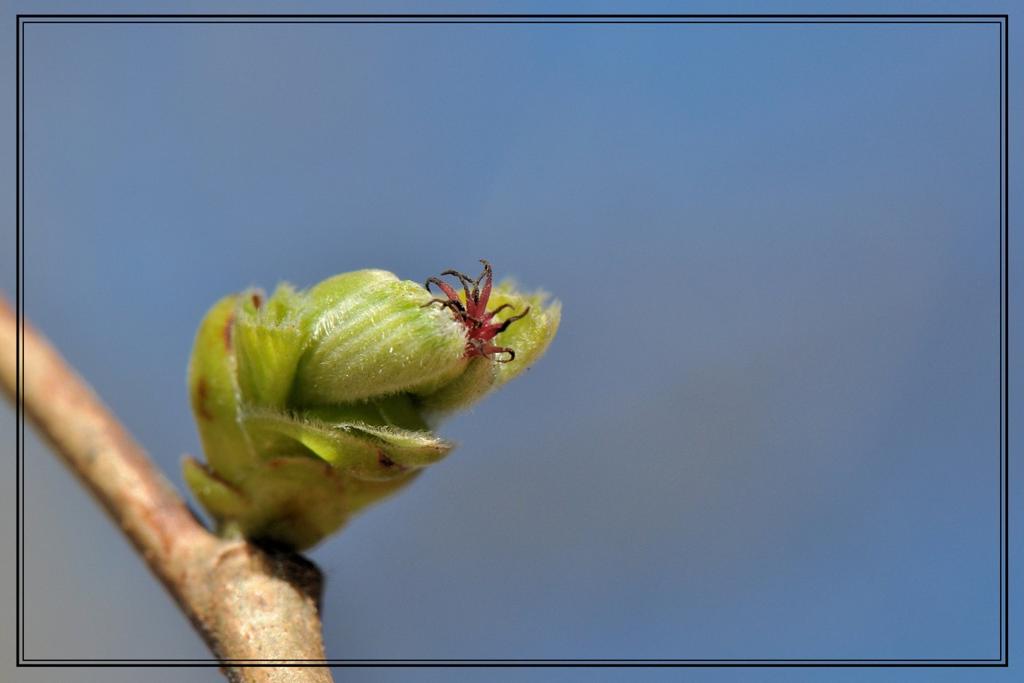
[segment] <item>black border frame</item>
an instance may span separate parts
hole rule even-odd
[[[199,667],[245,666],[354,667],[844,667],[1009,667],[1009,548],[1008,399],[1009,191],[1009,14],[492,14],[164,14],[16,14],[16,203],[16,310],[18,325],[16,340],[16,551],[17,583],[16,666],[21,667],[129,667],[146,666]],[[867,24],[982,23],[999,25],[1000,71],[1000,313],[1000,634],[999,659],[488,659],[344,659],[340,660],[94,659],[30,659],[24,656],[24,465],[24,359],[22,354],[24,301],[24,166],[23,27],[29,23],[413,23],[620,24],[624,23],[803,24]]]

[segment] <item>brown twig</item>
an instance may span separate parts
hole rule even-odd
[[[16,316],[7,303],[0,299],[0,380],[12,400],[23,400],[25,413],[52,444],[54,449],[103,506],[171,594],[216,655],[230,680],[244,682],[297,681],[330,682],[331,674],[325,667],[260,665],[256,660],[288,660],[288,664],[324,659],[321,624],[318,609],[321,575],[314,565],[297,555],[268,552],[242,540],[223,540],[206,531],[132,437],[60,355],[27,323],[22,326],[23,373],[20,397],[16,380]]]

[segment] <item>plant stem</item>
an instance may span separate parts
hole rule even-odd
[[[314,565],[298,555],[265,550],[243,540],[222,540],[206,530],[128,432],[60,355],[27,323],[19,324],[8,303],[0,299],[0,382],[9,396],[23,406],[24,412],[63,460],[112,517],[221,662],[229,680],[243,682],[300,681],[330,682],[330,669],[302,664],[305,660],[325,660],[318,605],[322,575]],[[20,339],[22,371],[18,377],[15,342]],[[266,665],[253,660],[284,660],[292,666]]]

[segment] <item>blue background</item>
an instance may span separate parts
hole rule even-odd
[[[441,430],[461,447],[400,496],[369,511],[310,554],[327,575],[324,610],[328,657],[346,658],[999,658],[999,27],[994,25],[33,25],[25,29],[25,297],[27,314],[78,368],[179,487],[181,454],[201,452],[187,405],[184,372],[195,327],[208,306],[228,291],[285,280],[304,287],[335,273],[373,266],[419,281],[448,267],[472,271],[481,256],[528,287],[544,287],[564,303],[563,328],[548,354],[531,372]],[[29,658],[203,658],[205,648],[121,537],[32,433],[26,448],[25,653]],[[703,671],[645,675],[737,680],[779,678],[977,680],[1006,671]],[[615,671],[434,672],[429,677],[622,677]],[[154,680],[220,680],[209,670],[145,673]],[[370,681],[403,677],[403,671],[355,670],[339,677]],[[73,680],[112,680],[110,671],[77,671]],[[4,259],[4,283],[13,283],[13,259]]]

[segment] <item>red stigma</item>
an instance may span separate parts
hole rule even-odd
[[[515,352],[511,348],[497,346],[490,343],[494,337],[507,329],[510,324],[526,316],[530,309],[528,306],[522,313],[510,317],[502,321],[494,321],[494,316],[501,310],[514,307],[506,303],[490,311],[486,310],[492,288],[492,267],[488,261],[481,259],[484,269],[475,280],[457,270],[442,271],[441,276],[452,276],[458,279],[464,290],[464,302],[454,288],[439,277],[431,277],[426,282],[425,287],[429,293],[431,284],[436,285],[447,298],[434,298],[423,306],[429,306],[436,303],[452,312],[455,319],[466,327],[468,339],[465,352],[467,357],[484,356],[499,362],[511,362],[515,357]],[[499,354],[506,354],[508,358],[495,358]]]

